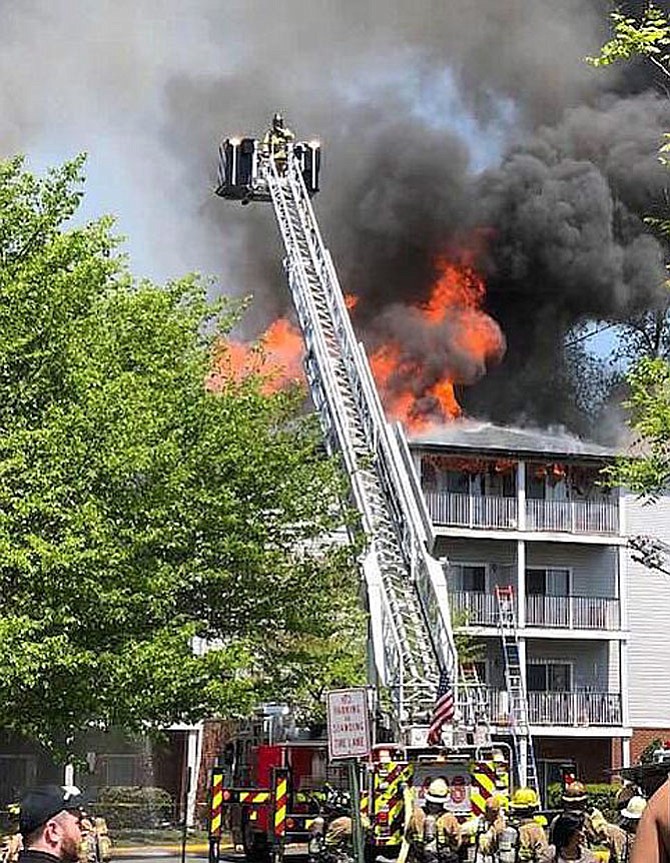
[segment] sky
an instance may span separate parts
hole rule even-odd
[[[270,207],[237,207],[214,197],[217,142],[229,135],[261,135],[275,110],[281,110],[300,139],[320,138],[324,148],[322,189],[315,208],[345,289],[360,295],[356,325],[369,347],[382,338],[407,342],[423,367],[432,365],[424,332],[404,333],[397,310],[425,298],[435,277],[435,260],[485,231],[492,240],[478,262],[489,286],[488,310],[504,331],[507,349],[497,368],[475,367],[459,354],[454,326],[445,328],[444,363],[475,396],[470,408],[492,419],[517,422],[526,413],[519,392],[532,404],[532,421],[573,423],[570,392],[556,377],[557,398],[543,398],[548,371],[561,367],[564,334],[584,320],[611,321],[661,303],[663,270],[661,248],[645,236],[640,216],[665,193],[666,180],[655,153],[670,118],[668,101],[630,86],[619,70],[594,70],[583,61],[606,39],[608,0],[364,0],[355,4],[325,0],[0,0],[0,157],[22,152],[37,172],[85,150],[88,154],[86,196],[79,219],[114,213],[135,274],[163,281],[194,270],[216,277],[216,292],[256,298],[244,325],[247,336],[255,334],[290,307],[281,269],[281,250]],[[594,342],[605,351],[612,334]]]

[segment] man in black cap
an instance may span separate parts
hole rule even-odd
[[[37,788],[27,793],[20,804],[19,829],[23,839],[23,849],[19,856],[19,863],[76,863],[79,858],[79,851],[82,840],[81,823],[85,816],[82,808],[83,796],[76,787],[51,785]]]

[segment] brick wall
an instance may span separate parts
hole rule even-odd
[[[575,762],[577,775],[580,780],[589,783],[596,783],[609,782],[610,775],[607,771],[612,767],[612,747],[610,739],[598,738],[535,738],[536,759],[562,760]]]
[[[645,748],[655,740],[659,738],[663,741],[670,740],[670,727],[653,729],[641,728],[634,729],[631,744],[631,763],[636,764]]]

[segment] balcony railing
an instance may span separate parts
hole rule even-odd
[[[533,627],[603,630],[611,631],[620,629],[620,604],[617,598],[578,596],[560,597],[531,595],[526,598],[526,626]],[[457,622],[462,626],[499,626],[497,601],[494,594],[470,591],[450,591],[450,599],[453,612],[463,619]],[[515,593],[515,605],[519,601]],[[518,620],[518,605],[516,605],[516,612]]]
[[[620,726],[622,722],[621,697],[620,693],[602,692],[528,692],[529,721],[531,725],[583,727],[598,726]],[[511,723],[508,694],[503,690],[489,690],[490,719],[493,724],[504,727]]]
[[[452,610],[457,616],[458,624],[464,626],[498,626],[498,607],[495,595],[488,593],[466,592],[449,592]]]
[[[618,503],[614,501],[551,501],[532,499],[526,500],[526,529],[585,534],[614,534],[618,532]]]
[[[429,511],[435,524],[471,527],[513,529],[517,527],[518,506],[516,498],[484,495],[480,496],[463,494],[426,491],[425,496]]]
[[[620,628],[620,604],[618,599],[606,597],[529,595],[526,599],[526,625],[555,628],[616,630]]]
[[[533,531],[565,532],[576,534],[589,534],[610,535],[617,534],[619,530],[618,500],[584,501],[549,501],[530,498],[526,500],[526,530]],[[519,524],[517,498],[486,495],[472,495],[446,492],[424,491],[427,506],[434,524],[449,526],[490,529],[517,529]]]

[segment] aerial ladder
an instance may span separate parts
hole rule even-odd
[[[455,689],[458,684],[458,669],[445,576],[441,564],[430,555],[432,527],[401,426],[387,423],[364,349],[355,336],[330,253],[324,244],[309,197],[317,191],[320,148],[315,142],[281,145],[281,158],[255,139],[228,139],[221,145],[218,195],[247,203],[253,200],[271,201],[285,249],[284,265],[295,310],[305,343],[305,369],[311,395],[321,422],[329,452],[339,454],[350,481],[352,494],[368,542],[361,561],[370,621],[371,676],[379,691],[386,691],[390,704],[388,725],[398,739],[412,746],[424,741],[442,672],[446,672]]]

